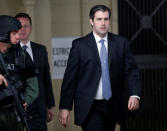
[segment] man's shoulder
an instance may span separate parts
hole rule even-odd
[[[114,34],[112,33],[108,33],[109,41],[115,43],[115,45],[119,46],[120,47],[127,47],[129,44],[129,42],[127,38],[121,35]]]
[[[84,36],[78,38],[72,41],[75,42],[80,42],[81,43],[86,41],[90,38],[88,37],[92,37],[93,36],[92,32]]]
[[[122,40],[126,40],[128,39],[124,36],[117,34],[113,34],[115,33],[108,32],[108,36],[112,38],[117,40],[117,39]]]
[[[31,40],[31,46],[37,48],[42,48],[46,49],[46,46],[39,43],[33,42]]]

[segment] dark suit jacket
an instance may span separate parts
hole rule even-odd
[[[35,101],[33,103],[28,109],[28,114],[32,116],[32,118],[28,123],[30,127],[31,130],[31,128],[36,129],[42,129],[46,128],[46,117],[47,119],[46,113],[46,109],[49,108],[54,107],[55,105],[54,97],[52,89],[52,86],[49,68],[48,57],[46,49],[46,47],[42,45],[32,42],[31,43],[31,44],[33,55],[34,62],[39,72],[38,77],[39,91],[39,95]]]
[[[86,36],[75,40],[74,40],[72,44],[72,49],[71,49],[68,62],[63,81],[62,85],[60,103],[59,109],[67,109],[72,110],[72,105],[74,100],[75,123],[78,125],[81,125],[85,119],[91,107],[96,94],[100,79],[101,75],[101,65],[98,51],[97,46],[92,32]],[[128,41],[123,37],[108,33],[108,57],[110,76],[111,81],[112,97],[109,101],[110,106],[111,104],[111,109],[117,121],[119,121],[125,117],[125,106],[127,110],[127,103],[125,104],[124,92],[125,84],[125,80],[127,80],[129,92],[129,95],[135,95],[140,96],[141,92],[141,84],[139,78],[139,72],[135,62],[129,49]]]

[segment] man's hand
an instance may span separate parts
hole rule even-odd
[[[139,99],[135,97],[130,97],[128,103],[128,109],[131,111],[137,110],[139,107]]]
[[[8,86],[7,82],[5,78],[5,77],[0,74],[0,85],[2,85],[4,83],[6,87]]]
[[[51,108],[47,110],[47,122],[49,122],[53,120],[54,114],[53,108]]]
[[[27,103],[25,102],[23,105],[25,112],[27,108]]]
[[[70,121],[70,111],[65,109],[61,109],[63,110],[60,110],[59,115],[59,120],[61,124],[65,127],[67,127],[69,125]]]

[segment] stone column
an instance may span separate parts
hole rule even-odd
[[[35,22],[34,15],[34,11],[35,1],[37,0],[22,0],[24,8],[25,13],[28,13],[30,16],[32,20],[32,24],[36,23]],[[33,28],[30,36],[30,39],[33,41],[35,41],[35,35],[34,30]]]
[[[116,0],[111,0],[111,13],[112,11],[111,20],[111,31],[116,34],[118,34],[118,1]]]

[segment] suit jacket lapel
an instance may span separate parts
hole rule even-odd
[[[110,67],[113,57],[113,56],[115,49],[114,50],[115,47],[116,42],[115,44],[114,39],[115,38],[113,38],[111,33],[108,33],[108,57],[109,67]]]
[[[37,50],[34,44],[31,43],[33,42],[30,43],[31,45],[33,56],[33,60],[35,64],[37,64],[38,54],[38,48]]]
[[[89,39],[88,45],[94,50],[92,50],[95,54],[96,58],[95,58],[98,62],[99,63],[100,63],[100,59],[97,46],[96,41],[94,37],[92,31],[88,36],[88,41]]]

